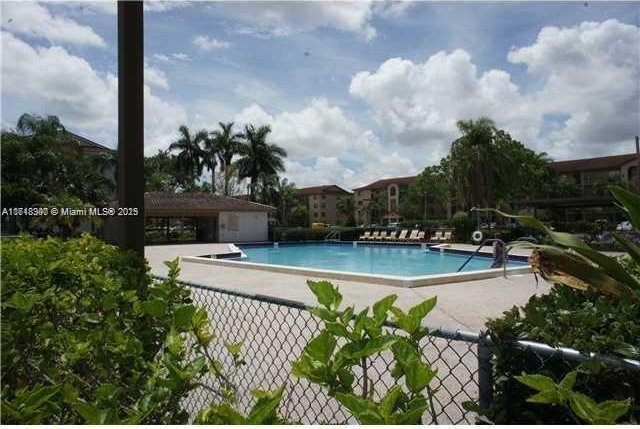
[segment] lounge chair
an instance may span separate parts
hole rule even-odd
[[[410,241],[415,242],[420,242],[424,241],[425,235],[425,231],[420,231],[414,239],[410,238]]]
[[[367,241],[374,241],[378,239],[380,232],[381,231],[374,231],[372,235],[367,238]]]
[[[419,231],[420,230],[412,230],[412,231],[409,237],[406,238],[407,241],[413,241],[417,238]]]
[[[385,241],[385,240],[387,237],[387,231],[382,231],[378,238],[378,241]]]
[[[435,231],[433,236],[430,237],[430,241],[433,242],[438,242],[442,239],[444,234],[443,231]]]
[[[371,233],[371,231],[365,231],[365,233],[361,235],[360,234],[359,240],[366,240],[370,237]]]
[[[384,241],[395,241],[397,233],[397,231],[391,231],[389,235],[386,237],[385,237]]]
[[[403,229],[397,237],[392,240],[394,241],[405,241],[407,238],[408,231],[407,229]]]
[[[444,242],[448,242],[452,241],[452,231],[445,231],[442,237],[441,236],[441,241]]]

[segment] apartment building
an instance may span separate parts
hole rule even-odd
[[[563,221],[591,221],[602,219],[612,222],[617,222],[623,219],[622,213],[616,207],[613,198],[606,188],[612,184],[619,184],[630,187],[636,191],[640,190],[639,161],[638,155],[634,153],[626,154],[552,162],[551,167],[558,179],[566,178],[573,188],[568,191],[568,195],[560,197],[523,201],[521,205],[533,209],[533,215],[552,218]]]
[[[340,198],[352,198],[352,193],[336,185],[324,185],[297,189],[297,196],[307,205],[309,220],[309,226],[313,223],[319,223],[336,224],[345,222],[344,217],[338,209],[338,202]]]
[[[402,220],[399,210],[400,202],[408,193],[409,186],[415,183],[417,176],[409,176],[405,177],[398,177],[378,180],[367,185],[354,189],[356,223],[367,225],[374,223],[388,224]]]

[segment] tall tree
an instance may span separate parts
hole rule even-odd
[[[346,226],[355,226],[355,205],[354,200],[352,196],[344,196],[337,199],[336,207],[341,217],[344,221]]]
[[[211,134],[211,138],[216,141],[217,152],[224,176],[223,195],[228,196],[229,194],[229,182],[231,179],[233,172],[232,160],[235,155],[237,155],[244,136],[242,133],[235,133],[233,130],[234,122],[225,123],[219,122],[220,130],[213,131]]]
[[[189,179],[191,185],[195,185],[196,180],[202,173],[204,165],[203,160],[204,156],[204,152],[201,146],[207,138],[208,134],[205,130],[201,130],[193,134],[186,125],[181,125],[179,128],[180,137],[169,146],[169,151],[178,151],[176,163],[178,169],[186,174]]]
[[[287,156],[286,150],[274,144],[267,143],[266,139],[271,130],[270,126],[264,126],[256,127],[248,124],[245,128],[245,140],[240,146],[238,151],[241,157],[236,162],[240,178],[248,178],[250,181],[249,190],[251,201],[255,201],[260,177],[263,175],[267,176],[276,174],[284,171],[284,163],[283,159]]]
[[[276,187],[280,221],[281,225],[288,225],[288,215],[292,205],[296,200],[296,188],[295,183],[289,182],[287,178],[283,178],[278,180]]]
[[[18,120],[16,130],[23,135],[36,135],[54,137],[66,131],[65,127],[62,124],[57,116],[50,115],[43,117],[35,114],[23,113]]]
[[[204,141],[203,146],[202,161],[203,165],[209,169],[211,173],[211,185],[210,189],[211,193],[216,193],[216,169],[218,162],[218,158],[220,150],[219,141],[209,135]]]

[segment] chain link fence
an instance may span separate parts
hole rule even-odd
[[[312,315],[304,303],[259,295],[253,295],[184,282],[190,289],[195,303],[206,308],[217,336],[213,352],[223,365],[229,380],[237,389],[237,405],[242,410],[248,410],[253,403],[252,390],[257,389],[271,390],[286,384],[286,393],[281,405],[280,414],[289,421],[305,424],[348,424],[356,423],[348,411],[326,393],[324,389],[291,375],[291,362],[299,357],[304,347],[321,329],[321,322]],[[423,354],[438,374],[430,387],[436,390],[434,397],[434,413],[426,412],[422,423],[455,424],[474,424],[477,416],[463,407],[464,401],[471,401],[485,408],[492,404],[493,370],[490,338],[480,334],[442,329],[434,329],[421,343]],[[548,360],[560,360],[570,370],[586,359],[594,358],[569,349],[557,349],[541,344],[521,341],[514,344],[514,348],[539,361],[542,369]],[[391,375],[392,352],[384,352],[370,358],[368,374],[376,392],[383,393],[396,383]],[[210,391],[202,388],[191,393],[185,404],[192,415],[215,400]],[[223,344],[242,342],[246,363],[238,368],[233,365],[233,359],[224,349]],[[622,365],[640,375],[640,362],[601,357],[608,364]]]

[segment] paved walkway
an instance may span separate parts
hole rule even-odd
[[[462,329],[476,332],[482,329],[487,318],[497,317],[515,305],[526,303],[530,296],[547,292],[550,286],[541,279],[538,284],[532,274],[527,274],[508,277],[414,288],[411,289],[349,281],[335,281],[344,297],[344,305],[355,304],[358,309],[369,305],[389,294],[398,294],[397,306],[408,308],[431,296],[438,295],[438,304],[426,320],[427,325]],[[206,285],[241,291],[245,293],[266,295],[300,301],[311,304],[315,303],[314,297],[306,285],[307,276],[276,273],[238,268],[182,262],[180,279]],[[211,253],[212,244],[188,244],[181,245],[146,246],[146,255],[153,273],[159,275],[166,275],[167,271],[164,261],[171,260],[179,256],[197,256]]]

